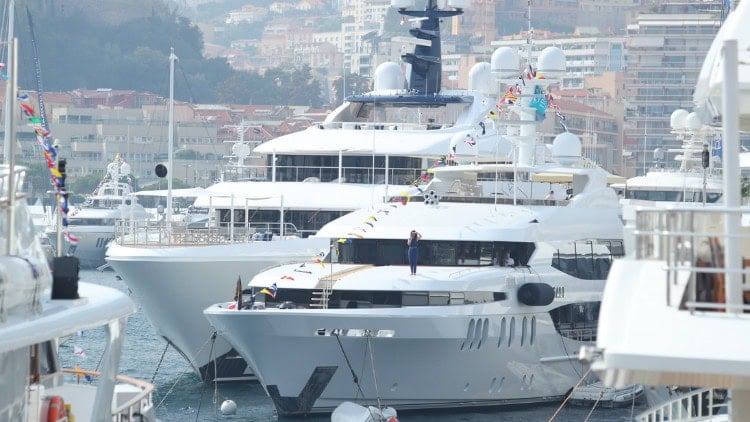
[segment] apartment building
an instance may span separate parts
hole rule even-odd
[[[646,13],[638,14],[637,21],[627,26],[625,64],[626,76],[624,140],[626,156],[630,157],[628,164],[632,174],[642,174],[653,166],[653,150],[659,148],[666,151],[670,148],[676,148],[680,143],[670,131],[670,114],[677,109],[693,110],[693,91],[706,54],[722,22],[722,0],[680,1],[671,0],[654,6]],[[666,163],[674,163],[673,154],[667,154]]]

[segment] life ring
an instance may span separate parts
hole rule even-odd
[[[58,395],[53,396],[49,397],[49,401],[47,417],[47,422],[55,422],[66,417],[66,412],[65,410],[63,398]]]

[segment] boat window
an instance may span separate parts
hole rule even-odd
[[[621,240],[600,240],[583,240],[575,242],[570,242],[560,245],[553,255],[552,266],[557,269],[570,275],[577,278],[589,280],[606,280],[613,259],[624,255],[624,249]]]
[[[419,244],[419,265],[442,266],[486,266],[493,265],[498,262],[496,258],[506,251],[510,253],[518,266],[525,265],[534,251],[534,243],[522,242],[489,242],[448,240],[444,241],[422,240]],[[366,264],[379,266],[394,265],[408,265],[407,257],[408,247],[404,239],[347,239],[334,239],[333,246],[338,251],[334,262],[356,264]]]
[[[599,316],[600,302],[580,302],[566,305],[556,308],[550,311],[550,316],[554,324],[556,331],[565,337],[581,341],[595,341]]]

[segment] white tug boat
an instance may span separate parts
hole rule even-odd
[[[695,206],[669,209],[643,208],[637,212],[632,242],[635,247],[632,254],[614,263],[605,291],[600,317],[600,333],[596,346],[582,349],[581,355],[609,386],[620,386],[626,383],[641,382],[650,385],[686,386],[694,389],[638,415],[638,421],[750,421],[750,340],[747,335],[750,325],[750,288],[747,282],[750,245],[750,208],[740,206],[739,165],[739,130],[750,130],[750,27],[746,24],[750,18],[750,2],[743,1],[729,15],[714,41],[704,63],[695,92],[696,106],[705,124],[720,124],[723,130],[724,204],[711,207]]]
[[[86,283],[78,283],[78,266],[75,257],[56,258],[54,280],[34,229],[23,197],[13,198],[18,190],[9,187],[22,185],[26,170],[15,167],[14,182],[10,183],[9,165],[0,166],[0,264],[0,295],[3,305],[0,309],[0,399],[0,420],[32,422],[66,420],[94,421],[117,420],[155,420],[151,395],[154,387],[146,382],[117,374],[127,317],[135,311],[135,305],[125,294],[115,289]],[[62,338],[97,327],[106,327],[106,346],[97,372],[75,368],[65,369],[60,366],[58,351]]]
[[[119,152],[113,161],[107,165],[107,173],[92,194],[88,195],[84,203],[71,208],[68,214],[68,226],[76,234],[77,242],[72,243],[66,238],[58,240],[57,220],[53,217],[52,222],[45,232],[55,250],[58,244],[62,249],[58,255],[74,256],[78,258],[83,268],[97,268],[106,264],[105,254],[108,243],[115,238],[115,226],[118,221],[147,221],[151,216],[144,207],[137,203],[137,199],[133,194],[131,183],[122,179],[129,178],[130,171],[130,165],[122,159]]]
[[[163,227],[152,228],[156,235],[148,236],[122,234],[107,250],[107,261],[130,288],[158,333],[176,348],[205,380],[249,377],[253,371],[220,334],[216,336],[201,311],[214,303],[228,300],[237,278],[246,281],[270,266],[315,259],[330,249],[327,238],[308,237],[329,222],[355,210],[419,195],[430,176],[426,170],[436,165],[467,163],[513,163],[511,152],[518,157],[517,166],[506,165],[500,174],[511,177],[497,182],[497,167],[479,175],[486,186],[482,195],[505,200],[544,198],[553,186],[559,199],[565,198],[566,183],[549,182],[533,191],[513,187],[513,172],[529,174],[533,156],[541,164],[549,153],[547,146],[536,144],[534,110],[527,107],[534,95],[525,95],[527,122],[510,130],[504,122],[496,119],[496,85],[490,63],[477,63],[470,73],[467,91],[441,89],[441,62],[440,19],[460,15],[465,2],[451,2],[448,10],[437,10],[436,0],[429,0],[425,11],[398,9],[414,23],[409,33],[416,38],[415,51],[401,57],[411,68],[407,79],[397,63],[387,62],[376,68],[373,92],[350,96],[323,121],[301,132],[286,135],[257,146],[253,153],[267,156],[266,181],[224,182],[211,186],[195,200],[194,208],[207,210],[209,227],[198,229],[174,226],[168,233]],[[544,53],[548,79],[526,80],[532,93],[538,85],[540,93],[564,71],[564,55],[555,47]],[[516,52],[503,50],[500,70],[516,84],[521,70]],[[452,191],[459,191],[463,183],[458,177]],[[476,191],[463,190],[463,196],[476,197]],[[235,150],[247,157],[246,147]],[[143,241],[156,238],[159,242]]]

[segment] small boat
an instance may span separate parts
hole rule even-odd
[[[387,407],[363,406],[349,401],[345,401],[335,408],[331,415],[331,422],[398,422],[397,413],[392,407]]]
[[[570,396],[570,400],[571,404],[586,406],[611,407],[630,406],[644,394],[644,386],[640,384],[631,384],[622,388],[617,388],[605,386],[600,380],[595,382],[580,386],[573,391]]]

